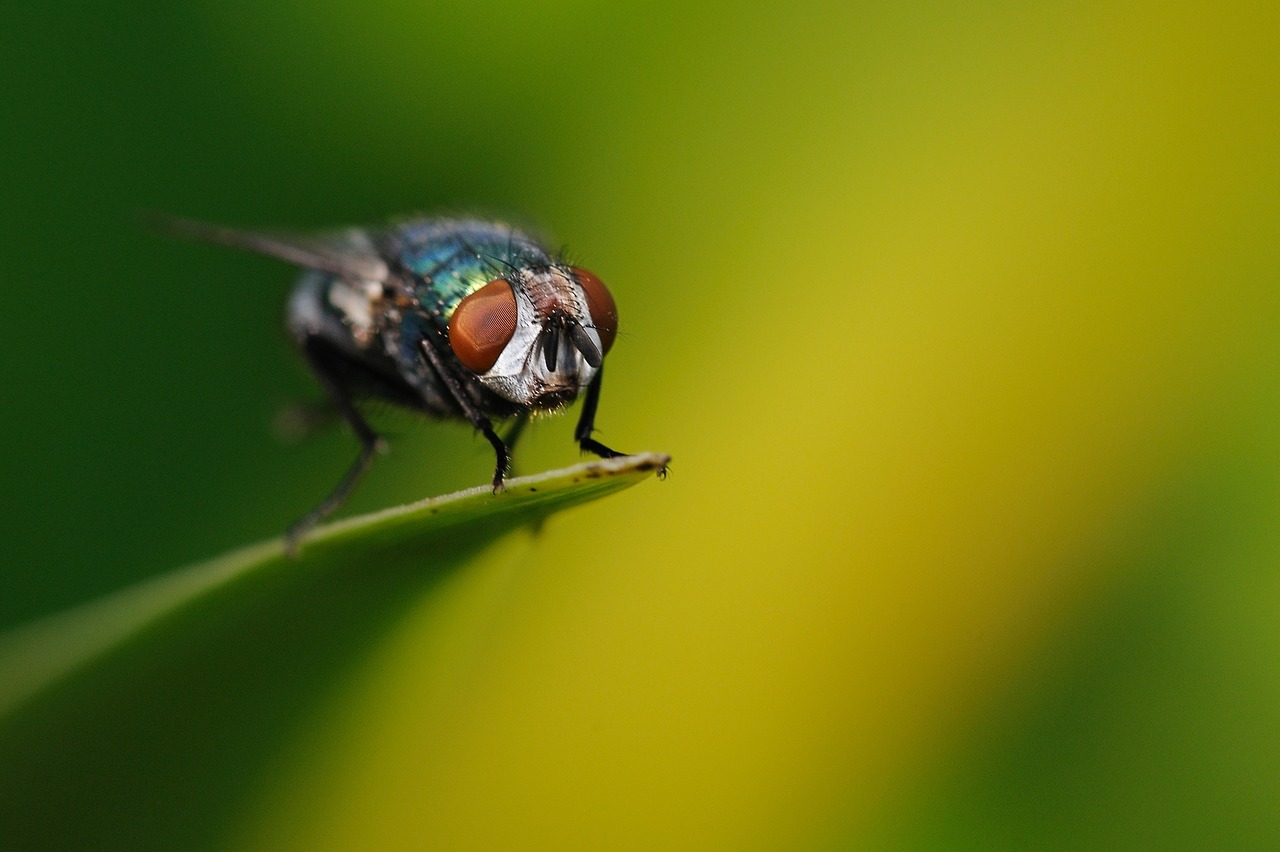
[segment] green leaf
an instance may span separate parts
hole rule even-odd
[[[0,827],[22,847],[88,848],[110,846],[190,848],[215,841],[243,803],[253,773],[336,679],[352,668],[395,616],[490,544],[514,529],[537,525],[552,513],[614,493],[664,469],[667,456],[644,454],[592,462],[510,481],[502,494],[480,487],[331,524],[307,536],[298,559],[287,559],[280,539],[257,544],[171,573],[0,637]],[[143,819],[138,811],[163,800]]]

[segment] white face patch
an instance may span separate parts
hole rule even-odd
[[[517,305],[517,322],[514,334],[491,369],[479,377],[485,386],[515,403],[547,408],[557,408],[569,401],[589,385],[597,372],[586,360],[567,333],[544,336],[544,329],[565,321],[578,323],[599,354],[604,351],[582,289],[563,268],[554,268],[536,271],[523,270],[511,283]],[[558,348],[553,358],[554,370],[548,369],[544,341],[549,339]]]

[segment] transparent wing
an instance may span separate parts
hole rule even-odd
[[[389,276],[389,269],[364,232],[355,229],[337,234],[314,237],[277,233],[247,231],[178,218],[149,217],[150,222],[160,229],[180,237],[243,249],[276,258],[299,266],[329,273],[355,282],[368,281],[385,282]]]

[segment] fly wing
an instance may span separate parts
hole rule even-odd
[[[158,219],[153,222],[162,229],[181,237],[243,249],[276,258],[303,267],[328,273],[353,282],[385,282],[390,274],[387,265],[378,255],[375,248],[363,232],[356,230],[323,237],[310,237],[287,234],[246,231],[182,219]]]

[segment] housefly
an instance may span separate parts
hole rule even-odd
[[[618,312],[608,288],[590,271],[565,262],[522,231],[502,223],[470,219],[418,218],[380,229],[352,229],[311,238],[236,230],[184,221],[168,223],[180,235],[255,251],[304,268],[287,304],[286,325],[304,360],[360,443],[360,453],[330,494],[286,531],[286,550],[294,554],[304,534],[343,504],[385,443],[356,407],[358,400],[373,398],[438,417],[466,420],[491,443],[496,458],[492,482],[495,492],[502,488],[515,439],[531,414],[558,411],[585,396],[574,437],[581,450],[605,458],[622,455],[592,438],[603,375],[603,362],[617,336]],[[494,420],[515,420],[505,442],[494,430]]]

